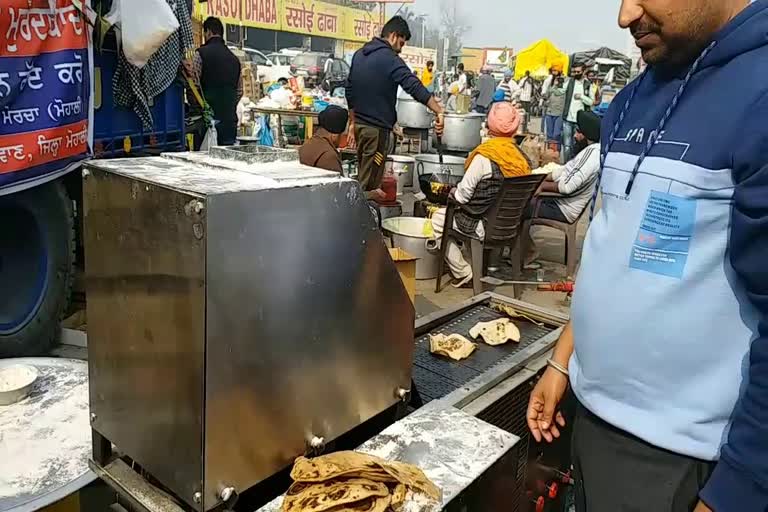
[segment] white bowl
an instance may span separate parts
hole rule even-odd
[[[39,375],[37,370],[34,366],[19,364],[15,364],[0,368],[0,405],[10,405],[19,401],[26,397],[32,389]]]

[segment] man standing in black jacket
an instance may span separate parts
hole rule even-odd
[[[235,143],[237,131],[237,120],[236,107],[243,93],[243,88],[241,78],[241,66],[239,60],[228,48],[223,38],[224,27],[221,21],[214,17],[208,17],[203,24],[204,36],[207,42],[195,52],[193,63],[193,74],[201,87],[204,98],[211,108],[218,123],[216,127],[219,145],[231,145]]]
[[[383,175],[392,130],[397,120],[396,107],[398,85],[413,97],[438,115],[436,131],[442,134],[442,108],[430,92],[424,87],[419,79],[398,55],[412,35],[407,23],[401,16],[395,16],[384,25],[381,36],[373,39],[354,54],[346,90],[346,94],[350,115],[350,133],[357,145],[358,179],[370,198],[377,199],[384,195],[379,189]]]

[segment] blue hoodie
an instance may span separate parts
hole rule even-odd
[[[426,105],[432,94],[424,87],[418,77],[411,71],[385,39],[374,38],[354,54],[346,89],[346,95],[349,109],[354,110],[356,121],[385,129],[391,130],[397,120],[396,107],[398,84],[416,100]]]
[[[764,512],[768,505],[768,0],[757,0],[723,28],[690,74],[667,79],[650,70],[625,88],[613,102],[602,127],[605,161],[601,180],[602,206],[588,231],[572,309],[575,350],[570,363],[572,388],[583,404],[600,418],[658,447],[700,459],[719,461],[700,497],[717,512]],[[656,133],[660,134],[640,166],[632,183],[631,176],[639,157]]]

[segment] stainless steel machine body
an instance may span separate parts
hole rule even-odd
[[[330,172],[318,177],[318,170],[285,161],[241,170],[208,167],[181,160],[148,158],[90,162],[84,172],[86,269],[88,294],[90,399],[92,427],[196,511],[211,510],[233,491],[240,493],[290,464],[312,442],[328,442],[395,404],[410,386],[413,339],[414,310],[357,183]]]

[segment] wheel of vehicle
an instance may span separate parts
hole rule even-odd
[[[0,302],[0,357],[38,355],[50,348],[60,332],[59,323],[67,308],[73,282],[76,244],[72,203],[63,185],[56,181],[17,193],[0,196],[0,218],[4,222],[0,233],[0,288],[2,295]]]

